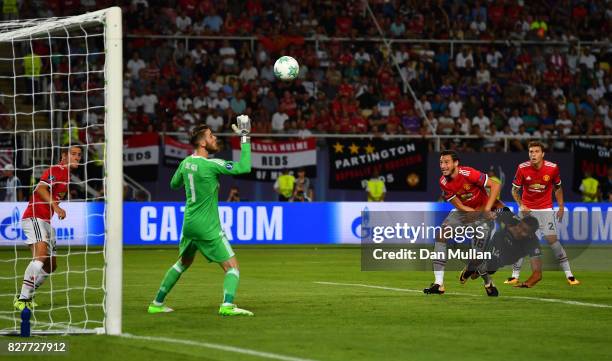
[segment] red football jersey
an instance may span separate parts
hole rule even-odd
[[[50,187],[51,198],[56,201],[62,200],[67,193],[70,174],[69,167],[65,165],[54,165],[47,169],[42,175],[40,181]],[[50,220],[54,213],[49,203],[43,201],[37,192],[34,192],[22,217],[23,219],[30,218],[38,218],[50,223]]]
[[[473,168],[464,166],[459,166],[459,172],[457,176],[449,180],[446,176],[442,176],[439,182],[442,190],[444,199],[448,201],[452,200],[454,197],[458,197],[464,205],[476,209],[481,209],[486,205],[488,198],[488,194],[485,188],[488,179],[487,175]]]
[[[513,183],[514,187],[522,188],[522,201],[525,206],[531,209],[543,209],[552,208],[553,204],[552,199],[552,194],[553,186],[560,185],[561,183],[559,168],[554,162],[544,161],[542,167],[539,169],[534,168],[529,161],[519,164]]]

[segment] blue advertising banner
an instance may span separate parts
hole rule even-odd
[[[360,244],[362,212],[375,211],[396,211],[441,212],[451,211],[452,206],[447,203],[419,202],[392,202],[384,203],[344,202],[308,203],[245,202],[241,203],[220,203],[219,212],[222,227],[231,243],[237,245],[267,244],[272,245],[313,244]],[[177,245],[180,239],[185,204],[176,202],[169,203],[153,202],[149,203],[125,202],[124,207],[124,245]],[[612,205],[608,203],[567,203],[563,221],[557,224],[560,240],[567,244],[612,244]],[[104,203],[93,203],[67,202],[61,205],[67,210],[67,218],[60,222],[55,216],[51,223],[55,228],[59,245],[102,245],[104,240]],[[20,220],[27,203],[0,203],[0,246],[21,245],[25,237]],[[516,208],[515,204],[509,203],[510,207]]]

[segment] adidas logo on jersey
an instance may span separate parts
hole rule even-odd
[[[528,175],[526,178],[527,181],[530,181],[531,179],[530,175],[529,177]]]

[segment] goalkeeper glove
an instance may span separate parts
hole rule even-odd
[[[250,138],[248,135],[251,129],[251,125],[250,118],[246,115],[238,115],[237,118],[237,124],[232,124],[231,126],[233,130],[237,135],[241,136],[241,143],[250,143]]]

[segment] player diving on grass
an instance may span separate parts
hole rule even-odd
[[[474,274],[482,274],[487,273],[490,275],[494,274],[499,268],[510,265],[526,256],[530,257],[532,273],[527,281],[515,284],[515,287],[526,288],[530,288],[534,286],[542,279],[542,270],[541,251],[538,239],[536,233],[539,228],[538,220],[534,217],[526,216],[521,219],[507,208],[499,213],[496,219],[500,226],[493,236],[486,250],[491,253],[491,259],[487,260],[472,260],[468,265],[464,274],[464,282]]]
[[[513,181],[512,196],[519,206],[521,216],[531,216],[537,218],[539,225],[539,230],[553,251],[558,260],[561,267],[565,274],[568,284],[572,286],[581,284],[573,275],[566,252],[558,239],[556,221],[562,222],[564,211],[564,200],[558,164],[544,160],[543,145],[539,142],[534,141],[529,143],[528,147],[529,161],[519,164]],[[518,284],[523,259],[521,257],[513,266],[512,275],[503,283],[510,284]],[[553,208],[552,196],[553,190],[559,209],[555,212]]]
[[[198,250],[209,262],[214,262],[220,265],[225,274],[223,285],[223,300],[218,312],[221,316],[253,316],[252,312],[236,307],[234,300],[239,282],[239,265],[234,253],[220,224],[218,202],[219,174],[236,175],[249,173],[251,169],[250,118],[246,115],[239,115],[237,119],[237,125],[232,125],[233,131],[241,137],[241,153],[239,162],[227,161],[211,158],[209,154],[218,152],[217,138],[206,125],[197,126],[191,133],[190,141],[195,150],[193,154],[181,162],[172,179],[170,184],[173,189],[185,188],[186,202],[182,232],[179,247],[179,258],[173,266],[169,268],[163,279],[154,301],[148,307],[148,313],[172,312],[173,310],[164,304],[165,298],[179,279],[192,263]]]
[[[66,217],[66,211],[59,206],[60,202],[67,195],[70,176],[70,171],[78,168],[82,152],[80,146],[72,146],[62,149],[59,164],[52,166],[44,171],[31,197],[22,217],[22,228],[26,237],[25,241],[32,253],[32,259],[26,268],[20,294],[15,298],[14,307],[20,311],[26,308],[33,309],[36,305],[33,300],[35,290],[39,288],[49,276],[57,267],[55,252],[56,238],[55,231],[49,222],[55,213],[61,221]]]
[[[474,168],[459,165],[459,159],[457,153],[451,150],[441,151],[440,160],[440,168],[442,173],[440,184],[444,200],[452,203],[455,209],[451,211],[442,224],[442,228],[449,227],[454,229],[471,227],[482,231],[476,232],[471,244],[473,248],[481,251],[485,249],[489,240],[494,224],[492,220],[496,216],[492,211],[503,208],[503,204],[497,199],[502,186],[488,177],[486,173],[482,173]],[[447,258],[447,243],[452,239],[444,239],[445,233],[437,237],[433,251],[446,256],[433,260],[434,281],[429,287],[424,289],[425,294],[441,294],[445,293],[444,282],[444,275]],[[482,276],[486,293],[490,296],[498,296],[498,291],[488,273],[483,273]],[[485,186],[491,189],[488,195]],[[462,271],[461,281],[465,282]]]

